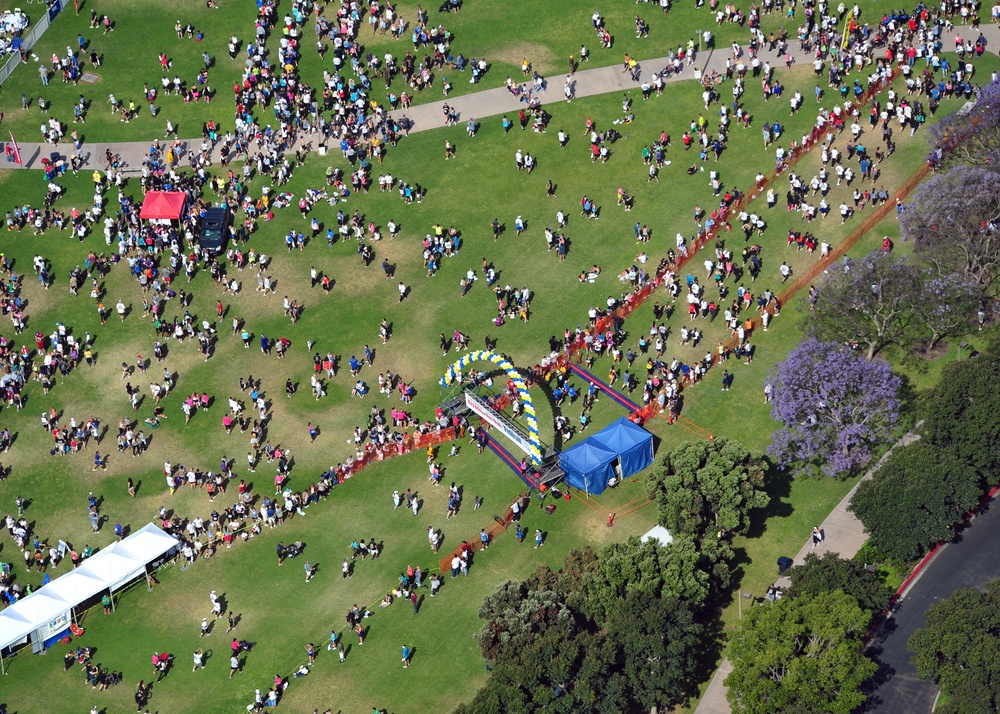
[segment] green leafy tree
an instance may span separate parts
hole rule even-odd
[[[849,507],[863,523],[875,548],[898,561],[912,560],[919,557],[937,542],[951,539],[954,528],[977,503],[982,493],[982,481],[976,472],[952,454],[921,440],[896,450],[874,475],[872,479],[861,483]]]
[[[610,614],[620,601],[631,595],[638,595],[651,599],[678,599],[698,609],[729,583],[728,563],[733,553],[726,544],[711,543],[707,550],[701,550],[691,538],[680,536],[667,546],[633,537],[622,543],[609,544],[601,553],[596,580],[587,586],[587,610],[595,620],[602,621]]]
[[[923,430],[925,439],[939,448],[950,452],[980,473],[992,479],[1000,472],[1000,449],[995,448],[1000,438],[1000,411],[996,405],[996,392],[1000,377],[1000,346],[994,344],[975,359],[947,364],[937,386],[927,403],[925,423]]]
[[[745,533],[750,524],[750,510],[766,507],[770,499],[765,490],[764,474],[767,467],[762,455],[749,451],[734,441],[721,438],[712,441],[689,442],[665,454],[657,465],[644,479],[644,485],[649,497],[659,504],[660,512],[659,521],[673,534],[687,534],[700,541],[722,529],[732,533]]]
[[[701,668],[697,658],[691,655],[704,647],[704,630],[685,603],[674,599],[650,599],[633,593],[625,598],[611,611],[606,625],[609,639],[617,649],[617,660],[630,692],[630,699],[640,704],[645,712],[654,707],[662,708],[685,705],[692,693],[696,692]]]
[[[889,606],[894,592],[876,573],[867,571],[862,564],[841,558],[836,553],[828,552],[819,557],[813,553],[807,554],[803,565],[793,567],[790,572],[791,586],[785,594],[789,597],[815,596],[825,592],[839,590],[855,598],[861,607],[870,612],[875,613],[881,612]]]
[[[929,608],[926,614],[927,626],[913,633],[908,642],[908,647],[914,654],[913,661],[921,677],[936,682],[951,699],[946,710],[958,714],[977,714],[981,712],[994,712],[1000,709],[1000,580],[987,584],[986,592],[973,589],[958,590],[949,598]]]
[[[728,688],[727,696],[735,712],[746,714],[765,714],[792,709],[798,711],[816,710],[836,714],[850,714],[866,700],[861,687],[877,670],[877,665],[861,653],[862,640],[871,620],[871,613],[861,608],[853,597],[839,591],[779,600],[749,609],[732,641],[729,656],[734,669],[724,682]]]
[[[541,634],[558,630],[568,634],[576,628],[572,612],[566,607],[560,594],[552,590],[532,589],[527,584],[508,581],[499,586],[495,592],[485,598],[479,614],[484,624],[476,637],[483,655],[487,660],[495,661],[508,652],[525,646]]]
[[[831,267],[817,284],[818,294],[811,317],[810,329],[814,336],[823,341],[856,343],[870,360],[880,351],[893,344],[908,351],[919,338],[914,310],[923,291],[921,270],[912,260],[894,253],[874,250],[859,260],[848,257]]]
[[[456,714],[512,714],[534,712],[553,712],[558,714],[580,712],[600,712],[603,706],[610,707],[604,711],[627,711],[631,708],[625,676],[617,670],[614,647],[608,646],[604,634],[581,632],[572,633],[564,629],[555,628],[543,632],[523,647],[499,659],[493,666],[487,682],[470,703],[456,709]]]
[[[480,614],[485,623],[477,638],[492,670],[486,685],[467,707],[459,707],[458,712],[592,712],[646,710],[653,706],[674,706],[686,702],[697,688],[698,661],[690,653],[705,645],[703,630],[689,604],[673,596],[674,580],[682,570],[696,568],[683,542],[678,551],[684,558],[669,556],[671,549],[633,539],[597,554],[589,547],[571,552],[558,573],[542,565],[523,583],[504,583],[484,601]],[[604,561],[629,569],[626,578],[609,578],[617,569]],[[637,581],[629,588],[629,579]]]

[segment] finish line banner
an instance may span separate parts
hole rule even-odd
[[[466,390],[465,395],[466,406],[472,411],[503,434],[527,454],[531,456],[534,451],[532,445],[525,435],[514,426],[470,392]]]

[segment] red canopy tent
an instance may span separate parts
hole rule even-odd
[[[182,217],[186,201],[186,194],[182,192],[149,191],[146,195],[139,215],[143,219],[179,221]]]

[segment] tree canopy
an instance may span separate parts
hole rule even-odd
[[[963,163],[933,176],[916,188],[899,220],[904,237],[913,241],[916,253],[922,259],[934,265],[941,274],[956,273],[982,286],[989,286],[995,280],[1000,261],[1000,168],[993,164],[971,165]]]
[[[908,350],[914,340],[914,311],[917,307],[921,289],[921,269],[907,258],[883,251],[873,251],[857,261],[846,256],[842,262],[833,264],[817,285],[818,295],[812,316],[811,331],[814,336],[822,340],[860,345],[869,360],[888,345],[897,345]]]
[[[961,523],[966,513],[977,504],[983,489],[982,480],[978,473],[952,454],[923,440],[895,450],[869,481],[862,482],[848,507],[863,523],[875,547],[893,559],[906,561],[918,558],[937,542],[950,539],[957,524]]]
[[[688,442],[665,454],[644,478],[644,485],[649,497],[658,503],[660,509],[659,522],[674,534],[687,534],[700,541],[709,536],[714,538],[720,529],[733,533],[745,533],[749,525],[749,514],[752,509],[764,508],[771,501],[765,490],[765,473],[768,466],[761,455],[747,450],[734,441],[721,438],[712,441]]]
[[[983,165],[996,160],[1000,150],[1000,79],[996,79],[982,86],[976,104],[968,110],[964,108],[951,114],[930,127],[930,136],[935,148],[931,158],[934,162],[948,166],[963,163],[971,165]]]
[[[476,638],[492,669],[486,685],[467,706],[459,707],[458,712],[588,712],[625,711],[683,705],[696,690],[700,664],[692,653],[706,648],[703,628],[696,617],[715,577],[711,565],[688,538],[666,546],[633,538],[595,553],[590,547],[571,552],[558,573],[542,565],[523,583],[505,582],[485,600],[480,612],[483,626]]]
[[[923,431],[926,439],[939,448],[950,452],[986,478],[993,479],[1000,470],[1000,451],[995,447],[1000,441],[1000,411],[996,403],[997,386],[1000,382],[1000,347],[994,344],[975,358],[946,365],[941,378],[927,403]]]
[[[817,468],[827,475],[840,476],[855,473],[870,460],[873,449],[887,440],[898,418],[900,401],[897,394],[900,382],[886,362],[867,360],[840,344],[806,339],[769,373],[767,378],[772,390],[772,417],[784,426],[775,433],[769,452],[782,468],[793,466],[804,473]]]
[[[1000,580],[989,583],[985,592],[974,589],[958,590],[949,598],[929,608],[926,615],[927,626],[913,633],[908,642],[908,647],[914,654],[913,661],[921,677],[936,682],[951,699],[944,709],[937,711],[958,714],[973,714],[996,711],[1000,708]]]
[[[789,598],[748,609],[732,640],[729,656],[734,669],[726,679],[727,696],[735,712],[742,714],[770,714],[777,711],[822,711],[834,714],[850,714],[866,700],[861,687],[876,671],[877,665],[861,653],[862,640],[871,620],[871,613],[861,608],[853,597],[839,591]]]
[[[814,596],[826,592],[839,590],[855,598],[861,607],[870,612],[877,613],[884,611],[891,602],[894,592],[880,577],[877,573],[867,571],[862,564],[841,558],[837,553],[827,552],[821,558],[814,553],[807,554],[803,565],[793,567],[790,572],[791,586],[786,592],[786,597]]]

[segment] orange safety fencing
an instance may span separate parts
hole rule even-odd
[[[450,427],[427,433],[416,432],[412,434],[406,434],[400,441],[380,446],[370,443],[365,448],[360,458],[355,457],[343,465],[338,472],[338,477],[349,478],[371,463],[408,454],[414,451],[457,439],[456,428]]]
[[[581,352],[585,347],[583,337],[587,334],[597,334],[613,330],[615,321],[625,318],[644,303],[662,282],[666,271],[678,272],[685,265],[707,244],[712,242],[720,231],[729,229],[727,220],[764,192],[781,176],[824,140],[827,135],[836,130],[832,127],[814,127],[811,133],[803,139],[802,143],[793,147],[785,157],[781,166],[770,172],[755,184],[753,191],[741,193],[740,197],[719,211],[717,221],[710,229],[701,231],[676,259],[637,292],[626,297],[625,303],[612,312],[597,319],[594,325],[571,344],[567,351],[570,357]],[[860,111],[876,96],[890,86],[901,73],[901,69],[895,66],[888,76],[875,83],[850,104]]]
[[[565,353],[545,366],[537,368],[538,373],[546,374],[565,367],[567,362],[575,356],[579,364],[586,349],[586,337],[615,331],[617,324],[641,306],[663,282],[667,271],[677,273],[707,244],[711,243],[720,231],[732,230],[727,219],[738,213],[748,204],[757,198],[792,167],[836,129],[831,126],[817,127],[798,144],[792,147],[779,166],[756,182],[753,190],[742,194],[728,205],[719,209],[716,222],[710,229],[700,231],[675,259],[637,291],[626,296],[623,304],[613,311],[598,318],[589,329],[581,332],[565,349]],[[843,242],[830,252],[830,260],[838,258],[853,246],[861,236],[885,216],[894,204],[882,205]],[[851,103],[859,112],[879,94],[890,86],[901,75],[901,68],[897,66],[884,78],[873,84]],[[801,276],[800,276],[778,296],[778,308],[830,263],[825,259]],[[648,404],[632,414],[629,419],[641,424],[653,417],[661,414],[656,405]],[[691,431],[711,440],[711,433],[687,420],[682,420],[678,415],[668,412],[663,415],[672,423],[678,421]],[[926,175],[929,168],[925,163],[904,185],[893,198],[904,196]],[[736,338],[732,338],[723,344],[729,352],[736,344]],[[711,365],[718,363],[723,358],[714,354]],[[757,327],[759,320],[753,317],[752,327]],[[684,383],[680,382],[677,389],[683,389]]]
[[[777,314],[781,307],[800,291],[812,283],[814,279],[847,253],[871,230],[896,208],[896,200],[902,201],[931,171],[931,166],[926,162],[921,164],[894,194],[884,203],[878,206],[839,244],[786,287],[777,297],[777,304],[766,308],[772,314]],[[723,344],[727,350],[735,348],[738,342],[738,337],[732,337]],[[751,326],[748,335],[761,324],[760,316],[749,319]]]
[[[508,506],[503,517],[495,516],[493,522],[485,529],[491,542],[499,535],[505,532],[513,520],[513,510]],[[451,570],[451,561],[456,555],[460,555],[463,548],[461,544],[439,559],[438,567],[441,573]],[[473,554],[484,547],[478,532],[471,541],[465,541],[466,546]],[[530,504],[530,495],[524,491],[515,499],[521,503],[521,515]]]

